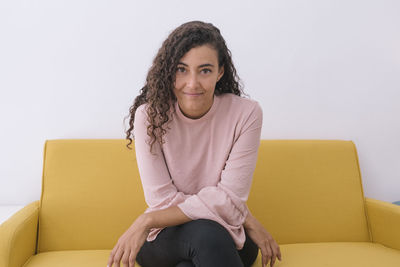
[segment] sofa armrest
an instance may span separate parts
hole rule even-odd
[[[372,242],[380,243],[388,247],[400,250],[400,206],[387,202],[370,198],[365,199],[366,204],[366,208],[369,226],[372,239]]]
[[[14,214],[7,220],[0,225],[0,266],[15,267],[21,267],[31,256],[35,254],[37,241],[37,231],[39,211],[39,201],[35,201],[27,205]]]

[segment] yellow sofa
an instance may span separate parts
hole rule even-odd
[[[258,218],[279,244],[282,252],[282,261],[277,261],[275,267],[369,266],[378,267],[400,267],[400,207],[390,203],[364,197],[356,149],[353,141],[331,140],[261,140],[258,160],[248,204],[250,211]],[[119,238],[146,207],[135,158],[134,150],[128,150],[124,139],[66,139],[45,141],[41,200],[31,203],[16,213],[0,226],[0,267],[106,266],[110,252]],[[261,252],[254,266],[261,266]]]

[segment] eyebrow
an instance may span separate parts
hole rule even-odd
[[[207,63],[205,64],[203,64],[198,66],[199,68],[208,66],[213,67],[214,67],[214,65]],[[181,64],[185,66],[189,66],[188,65],[182,62],[178,62],[178,64]]]

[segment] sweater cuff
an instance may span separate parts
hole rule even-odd
[[[233,214],[227,215],[229,214],[216,214],[211,210],[207,206],[198,196],[195,195],[178,204],[177,207],[181,209],[182,212],[192,220],[203,219],[209,219],[217,221],[223,221],[228,224],[232,226],[238,226],[243,225],[247,216],[248,212],[247,205],[245,205],[245,210],[241,211],[235,207],[236,212]]]

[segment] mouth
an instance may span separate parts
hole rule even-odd
[[[191,96],[199,96],[203,94],[204,93],[191,93],[183,92],[184,95]]]

